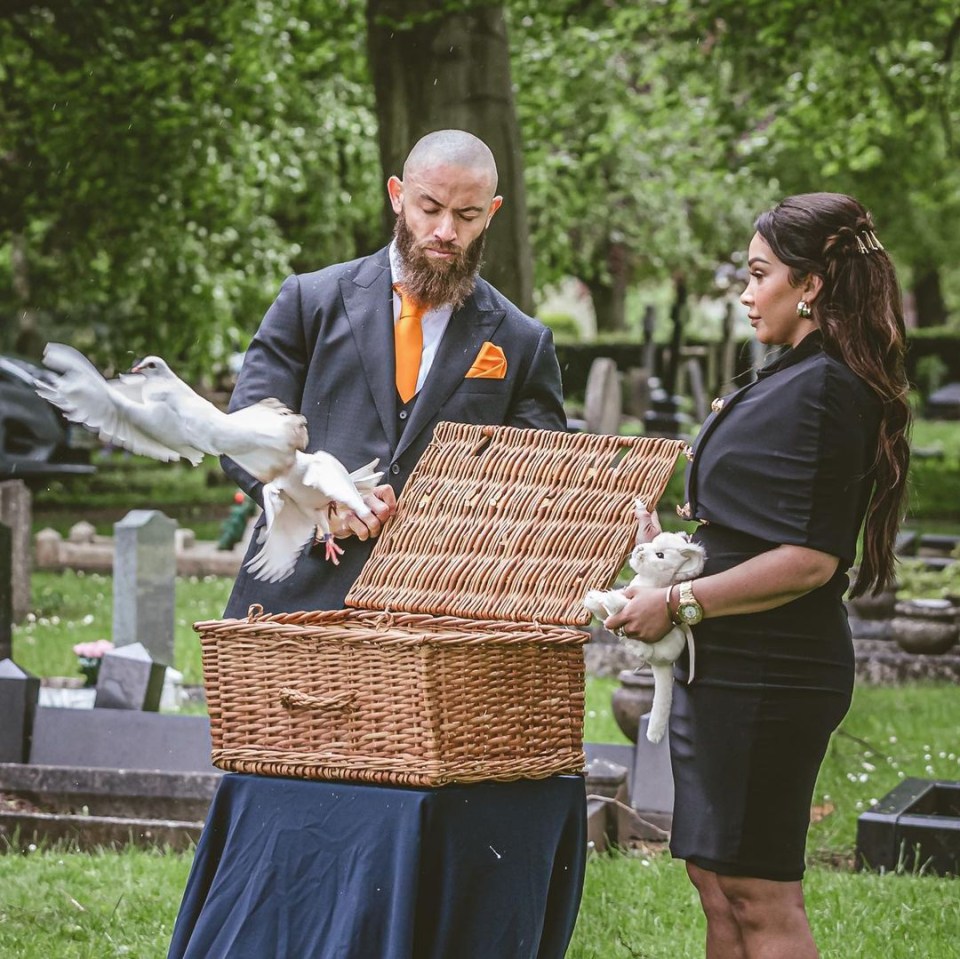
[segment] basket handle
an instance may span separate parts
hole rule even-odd
[[[316,697],[291,688],[284,687],[279,690],[280,705],[289,710],[300,708],[305,709],[329,710],[338,709],[348,710],[353,708],[354,693],[344,692],[324,697]]]

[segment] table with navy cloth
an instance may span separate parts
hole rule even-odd
[[[571,775],[506,783],[486,782],[433,789],[349,784],[226,773],[211,804],[173,932],[169,959],[562,959],[572,934],[581,897],[586,850],[586,803],[583,777]]]

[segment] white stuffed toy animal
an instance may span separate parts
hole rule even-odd
[[[691,541],[686,533],[660,532],[650,542],[637,544],[630,556],[629,564],[636,574],[629,585],[661,588],[698,576],[703,569],[705,558],[703,547]],[[690,627],[686,625],[675,626],[659,641],[653,644],[627,638],[620,638],[625,647],[642,658],[651,667],[654,677],[654,697],[646,737],[655,744],[663,738],[672,704],[673,664],[689,642],[690,648],[690,678],[694,676],[694,652]],[[622,590],[589,590],[584,599],[584,605],[598,618],[602,620],[621,611],[629,600]]]

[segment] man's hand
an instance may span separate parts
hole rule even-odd
[[[396,512],[397,501],[395,492],[390,484],[383,484],[364,495],[364,501],[371,511],[371,515],[363,519],[359,517],[352,511],[331,516],[331,530],[336,539],[343,539],[355,536],[362,541],[379,535],[388,519]]]

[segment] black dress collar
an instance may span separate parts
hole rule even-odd
[[[760,369],[757,373],[758,379],[763,378],[793,365],[817,353],[821,352],[823,347],[822,334],[819,329],[815,329],[804,337],[796,346],[787,350],[769,364]]]

